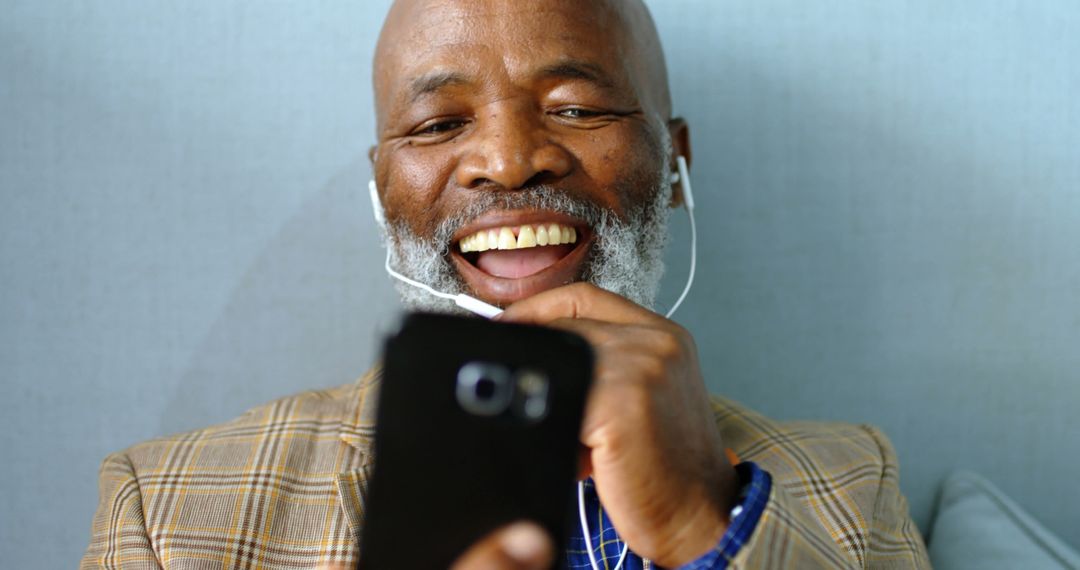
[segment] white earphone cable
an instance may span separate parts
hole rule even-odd
[[[389,275],[412,286],[419,288],[437,297],[454,300],[456,296],[438,291],[423,283],[416,281],[397,272],[391,266],[390,262],[391,254],[388,246],[385,261],[385,269]]]
[[[459,306],[471,312],[490,319],[503,312],[500,308],[465,294],[454,295],[438,291],[423,283],[416,281],[397,272],[391,267],[390,260],[391,254],[388,246],[384,265],[385,269],[390,276],[412,286],[417,287],[437,297],[452,300]]]
[[[665,317],[670,319],[685,299],[692,286],[696,270],[696,245],[697,241],[696,226],[694,215],[694,203],[687,162],[683,156],[677,157],[678,176],[677,180],[682,184],[684,204],[689,218],[691,238],[690,266],[686,283],[680,295]],[[585,509],[584,490],[584,482],[578,482],[578,505],[580,524],[591,566],[593,570],[600,570],[595,555]],[[628,545],[624,543],[623,549],[614,570],[620,570],[628,553]]]
[[[678,174],[673,176],[673,180],[682,184],[684,205],[687,211],[691,230],[690,259],[690,266],[686,283],[680,295],[665,316],[670,319],[684,301],[692,286],[696,271],[697,234],[694,213],[694,201],[687,163],[684,157],[680,155],[676,159]],[[419,288],[437,297],[452,300],[460,307],[486,318],[492,318],[502,312],[500,308],[465,294],[454,295],[438,291],[427,285],[412,279],[394,270],[390,263],[390,251],[388,247],[384,267],[390,276],[412,286]],[[384,225],[385,221],[375,182],[372,179],[369,183],[369,191],[375,218],[380,225]]]
[[[687,163],[683,156],[678,156],[677,163],[679,174],[679,181],[682,185],[684,203],[688,216],[690,226],[691,238],[690,266],[687,281],[680,295],[670,310],[666,313],[665,318],[670,319],[683,302],[691,288],[695,277],[697,257],[696,253],[697,237],[694,213],[694,203]]]
[[[595,555],[584,505],[584,482],[578,482],[578,505],[579,517],[584,539],[587,553],[593,570],[600,570]],[[616,565],[613,570],[620,570],[625,560],[628,553],[628,545],[624,543],[622,551]]]

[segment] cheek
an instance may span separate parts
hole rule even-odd
[[[449,158],[411,147],[406,147],[395,151],[385,158],[384,167],[379,169],[384,190],[383,200],[387,219],[392,223],[406,223],[413,232],[422,237],[430,237],[442,218],[441,205],[443,193],[453,169],[452,162]]]
[[[658,169],[662,169],[665,161],[659,143],[648,129],[638,125],[626,125],[610,132],[589,134],[583,144],[577,145],[575,152],[580,159],[583,170],[601,192],[594,198],[601,203],[620,212],[626,212],[634,205],[649,197],[657,180]]]

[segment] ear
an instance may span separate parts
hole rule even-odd
[[[692,163],[692,157],[689,128],[685,120],[679,117],[669,119],[667,124],[672,143],[672,154],[669,158],[669,173],[678,173],[676,158],[680,155],[684,157],[689,167]],[[672,186],[671,208],[680,207],[684,202],[684,198],[681,181]]]

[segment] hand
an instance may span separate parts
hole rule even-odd
[[[520,522],[502,528],[492,533],[469,549],[464,555],[455,562],[452,570],[537,570],[550,568],[554,559],[554,546],[546,531],[532,523]]]
[[[580,439],[587,450],[582,476],[592,474],[600,498],[619,533],[633,551],[665,567],[675,567],[696,559],[715,546],[726,529],[736,489],[736,473],[724,455],[720,437],[699,368],[693,339],[684,328],[619,296],[585,283],[577,283],[541,293],[511,305],[497,320],[553,326],[582,335],[592,346],[596,356],[594,382],[587,405]]]

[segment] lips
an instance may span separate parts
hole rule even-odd
[[[582,221],[564,215],[547,212],[498,212],[486,215],[462,228],[454,237],[451,259],[459,273],[476,295],[487,301],[503,305],[578,280],[592,238],[587,227]]]

